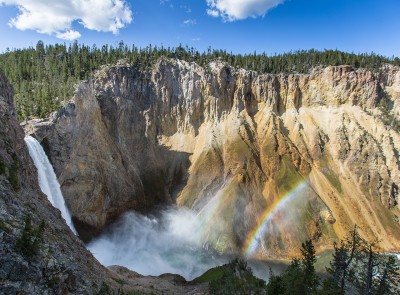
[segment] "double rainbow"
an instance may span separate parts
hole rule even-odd
[[[268,228],[269,221],[274,218],[278,212],[287,207],[289,203],[299,196],[304,189],[308,187],[308,181],[304,180],[269,206],[265,210],[262,215],[259,221],[254,228],[247,237],[246,241],[243,248],[243,252],[245,256],[249,257],[260,247],[262,247],[262,240],[266,233]]]

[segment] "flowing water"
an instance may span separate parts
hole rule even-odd
[[[39,184],[41,189],[53,206],[60,210],[62,215],[70,229],[76,234],[76,231],[73,225],[70,214],[66,205],[61,191],[60,186],[52,166],[48,159],[48,158],[39,142],[31,136],[26,136],[25,141],[29,149],[29,153],[37,169],[38,175]]]

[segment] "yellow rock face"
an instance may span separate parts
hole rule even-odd
[[[400,83],[400,70],[391,66],[375,74],[365,70],[353,70],[347,66],[318,69],[307,75],[263,75],[243,70],[236,70],[217,62],[209,65],[208,69],[181,61],[163,59],[148,73],[141,73],[125,65],[101,70],[91,82],[81,85],[75,96],[76,109],[71,115],[55,118],[54,127],[45,137],[51,142],[68,135],[68,149],[50,151],[50,155],[65,154],[70,158],[64,161],[53,159],[73,215],[83,223],[100,229],[110,220],[127,209],[145,210],[159,204],[174,203],[196,210],[202,223],[199,237],[205,244],[223,252],[241,253],[254,257],[287,258],[293,255],[302,241],[312,237],[320,250],[332,247],[332,241],[342,237],[357,224],[364,238],[381,240],[382,249],[389,251],[400,250],[399,197],[400,169],[399,161],[400,135],[392,123],[399,119]],[[112,190],[120,184],[118,195]]]

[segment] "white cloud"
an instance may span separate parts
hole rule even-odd
[[[57,38],[71,41],[74,40],[78,39],[82,36],[81,35],[78,31],[73,30],[69,30],[65,32],[57,32],[56,35]]]
[[[207,14],[213,17],[221,16],[225,21],[232,21],[245,19],[249,17],[255,17],[264,16],[267,12],[267,11],[284,2],[284,0],[207,0],[207,4],[209,8],[207,10]]]
[[[219,12],[217,10],[211,9],[207,9],[207,14],[213,17],[219,17]]]
[[[18,29],[23,30],[31,29],[43,34],[54,35],[59,38],[69,40],[77,39],[81,36],[80,32],[72,29],[72,22],[77,21],[87,29],[118,34],[119,30],[132,22],[132,11],[124,0],[66,0],[62,1],[48,0],[0,0],[0,4],[17,6],[20,13],[9,21],[9,25]]]
[[[184,21],[183,24],[187,26],[194,25],[198,24],[196,23],[198,22],[194,19],[188,19]]]

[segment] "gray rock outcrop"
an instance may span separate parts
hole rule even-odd
[[[42,193],[38,185],[36,169],[30,157],[24,141],[24,132],[17,121],[13,104],[13,93],[12,88],[8,83],[2,73],[0,73],[0,229],[0,294],[94,294],[99,291],[106,276],[106,269],[100,265],[86,249],[84,245],[69,229],[58,210],[54,208]],[[43,237],[43,241],[39,243],[39,253],[33,257],[27,258],[18,250],[17,243],[23,233],[24,221],[28,215],[31,219],[33,228],[37,228],[43,219],[45,226]]]

